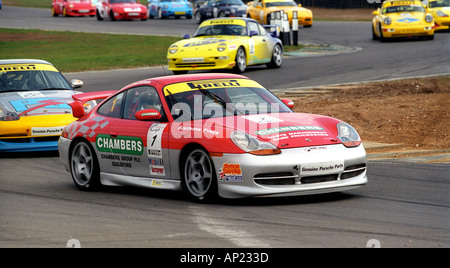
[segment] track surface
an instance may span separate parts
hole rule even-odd
[[[12,154],[0,155],[0,247],[65,247],[69,239],[78,239],[82,247],[320,247],[365,247],[369,239],[377,239],[383,247],[450,247],[450,165],[374,162],[369,162],[369,185],[359,189],[337,194],[306,197],[276,198],[223,201],[216,204],[203,205],[190,202],[181,193],[130,188],[107,188],[100,192],[88,193],[78,191],[54,152],[38,155]],[[245,74],[272,89],[278,89],[445,73],[449,72],[449,34],[436,34],[435,41],[399,41],[383,44],[370,40],[369,23],[319,22],[310,29],[300,29],[301,41],[307,42],[345,45],[359,48],[356,52],[334,56],[289,58],[281,69],[250,68]],[[4,7],[0,14],[0,27],[53,29],[150,34],[168,33],[178,35],[194,31],[197,25],[192,21],[180,20],[162,20],[111,22],[98,22],[93,18],[51,18],[49,10]],[[85,81],[84,91],[110,89],[117,89],[131,82],[149,77],[166,74],[162,68],[143,68],[145,69],[66,74],[67,78],[77,77]]]

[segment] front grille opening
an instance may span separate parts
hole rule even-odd
[[[336,180],[338,179],[338,175],[336,174],[333,174],[329,175],[311,176],[306,177],[302,177],[300,180],[301,184],[322,183],[321,182],[337,181]]]
[[[294,185],[295,183],[295,178],[298,177],[291,172],[279,172],[277,173],[263,173],[255,175],[254,180],[257,183],[263,185]]]

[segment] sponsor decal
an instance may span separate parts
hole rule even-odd
[[[273,128],[262,130],[255,131],[255,134],[260,135],[269,135],[283,132],[298,131],[320,131],[324,130],[324,128],[317,126],[287,126],[285,127],[281,127]]]
[[[243,119],[249,120],[256,123],[260,124],[273,123],[283,122],[284,121],[278,118],[267,115],[266,115],[254,114],[256,115],[242,116]]]
[[[226,42],[228,40],[223,39],[213,38],[206,38],[201,41],[191,42],[193,43],[188,43],[182,46],[185,47],[190,47],[206,45],[218,43],[222,42]]]
[[[150,175],[165,176],[165,167],[163,158],[162,153],[162,136],[167,125],[163,123],[162,124],[156,123],[151,126],[148,131],[147,136],[147,155],[149,166],[150,171]]]
[[[219,181],[232,182],[242,182],[243,180],[242,170],[241,169],[240,164],[226,163],[224,163],[222,167],[219,171]]]
[[[198,90],[199,87],[206,90],[217,88],[232,87],[249,87],[264,88],[259,84],[253,80],[245,79],[215,79],[211,80],[206,80],[192,81],[187,83],[185,82],[178,83],[167,85],[164,89],[164,95],[167,96],[171,94],[175,94],[184,92],[189,91]]]
[[[300,175],[303,176],[317,175],[326,174],[336,173],[344,171],[344,160],[339,160],[337,161],[333,161],[318,163],[314,163],[304,164],[300,165]]]
[[[32,127],[31,130],[31,136],[42,136],[57,135],[61,135],[62,132],[64,128],[64,126],[59,126],[61,127]]]
[[[103,134],[99,134],[96,138],[96,146],[99,151],[105,152],[109,152],[121,154],[142,155],[144,150],[143,143],[142,139],[138,137],[122,136],[118,136],[114,138],[109,135]]]

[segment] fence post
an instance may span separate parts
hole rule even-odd
[[[298,13],[297,11],[293,11],[292,26],[292,40],[293,46],[298,46]]]

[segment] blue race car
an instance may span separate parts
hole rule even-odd
[[[151,20],[156,17],[162,19],[167,18],[173,16],[176,18],[181,18],[179,17],[184,16],[188,19],[192,19],[193,13],[193,7],[191,3],[186,0],[149,0],[148,9],[148,16]]]
[[[202,22],[207,19],[219,17],[246,17],[247,6],[240,0],[206,0],[202,5],[198,4],[194,16],[196,23],[200,24]]]

